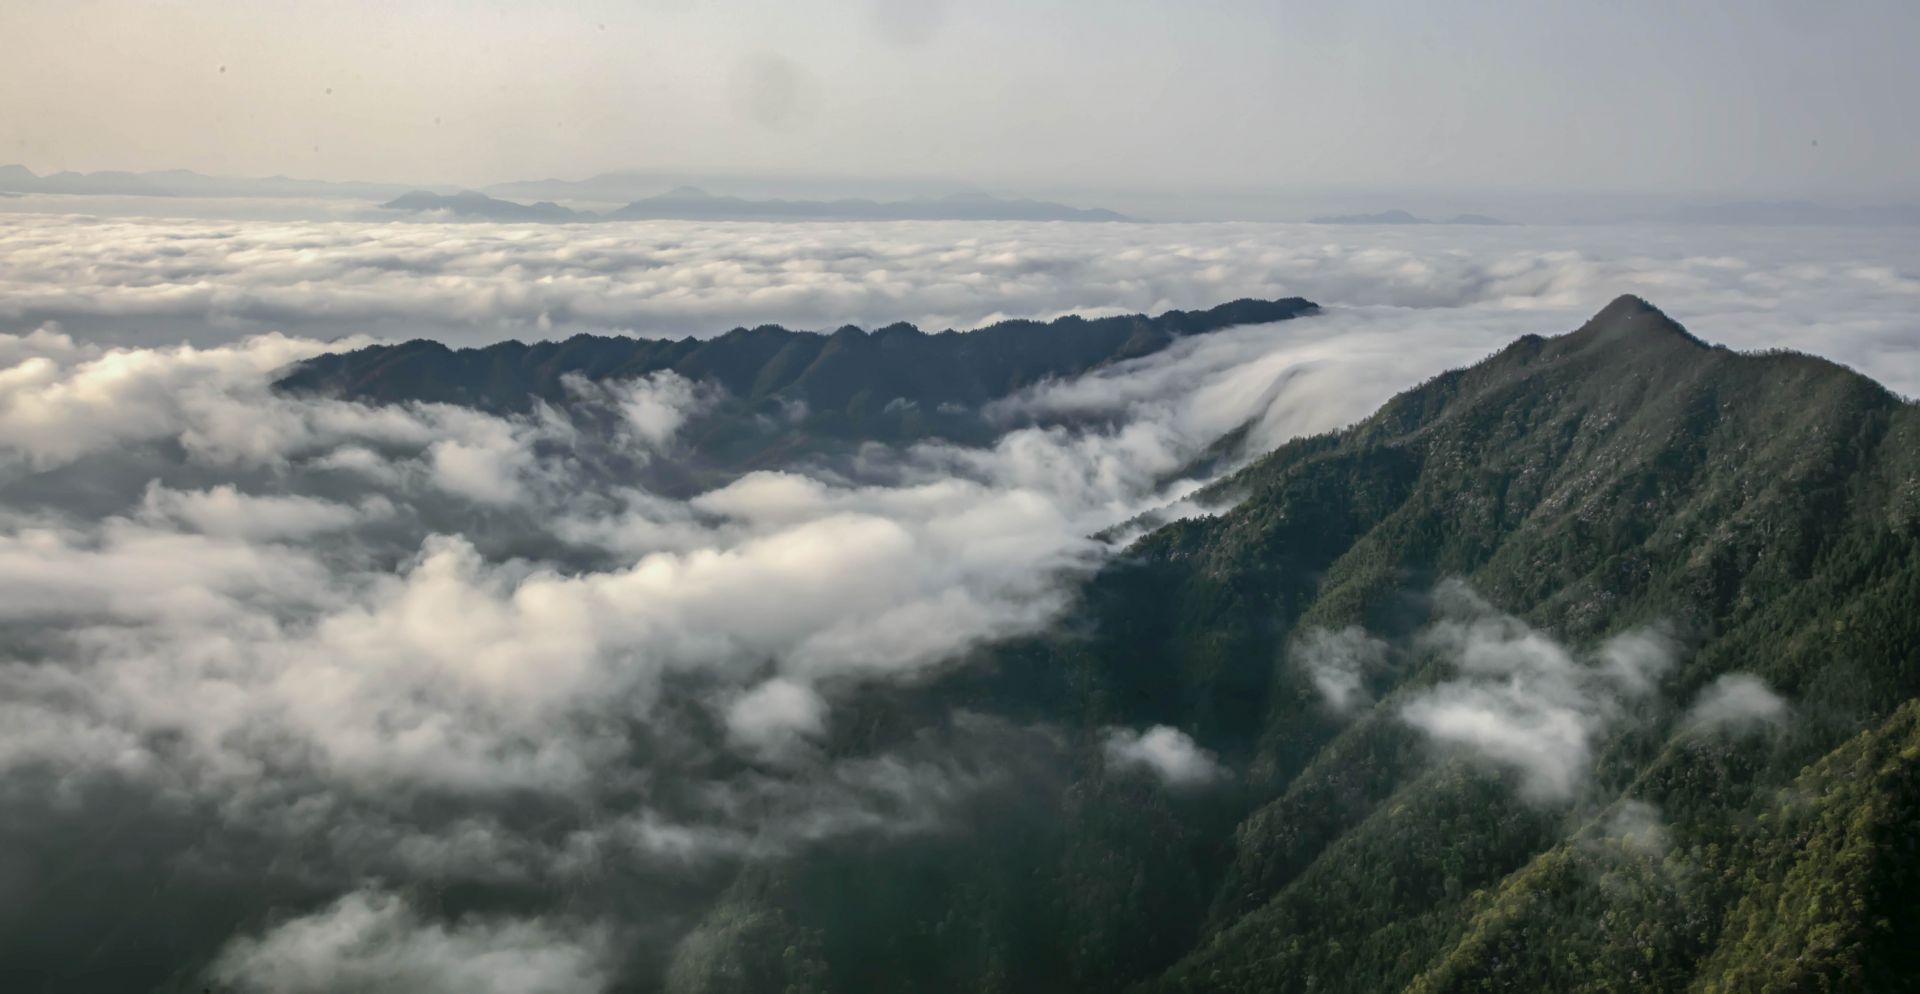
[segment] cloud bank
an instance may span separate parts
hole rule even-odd
[[[1360,231],[1285,224],[1056,225],[1019,223],[758,224],[661,222],[590,226],[232,221],[0,214],[0,331],[24,333],[50,321],[92,341],[213,344],[266,330],[319,338],[356,334],[469,342],[560,337],[579,331],[705,336],[760,322],[819,329],[909,320],[928,328],[973,327],[1004,317],[1124,313],[1207,306],[1242,296],[1304,296],[1331,308],[1360,311],[1400,332],[1400,343],[1462,337],[1483,353],[1522,333],[1571,326],[1620,293],[1635,292],[1663,305],[1705,339],[1743,348],[1799,347],[1854,365],[1908,395],[1920,394],[1914,305],[1920,300],[1920,248],[1899,232],[1789,229],[1513,228]]]

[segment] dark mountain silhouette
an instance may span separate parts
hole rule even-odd
[[[827,746],[837,754],[876,753],[953,710],[1046,723],[1078,756],[1064,784],[996,803],[937,839],[888,841],[747,868],[681,950],[667,983],[673,992],[811,990],[1300,992],[1914,990],[1920,968],[1920,850],[1920,482],[1920,409],[1845,368],[1801,354],[1742,355],[1704,344],[1641,300],[1622,297],[1573,334],[1524,338],[1477,365],[1433,378],[1346,431],[1291,442],[1202,495],[1230,509],[1155,530],[1091,580],[1057,633],[1004,645],[924,688],[874,690]],[[1682,646],[1673,669],[1594,741],[1579,789],[1556,801],[1528,798],[1513,773],[1423,741],[1402,710],[1458,670],[1420,631],[1440,610],[1431,591],[1445,577],[1462,577],[1496,607],[1577,648],[1644,625],[1663,625]],[[1203,789],[1170,787],[1104,756],[1103,728],[1183,728],[1236,774]],[[1332,712],[1307,671],[1304,635],[1359,625],[1396,647],[1365,672],[1350,713]],[[1734,672],[1762,679],[1791,703],[1788,718],[1716,731],[1689,717],[1688,704]]]

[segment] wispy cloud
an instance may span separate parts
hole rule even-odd
[[[222,952],[212,971],[216,978],[243,991],[265,994],[317,994],[345,990],[379,994],[593,994],[608,987],[615,958],[605,929],[509,917],[474,917],[447,924],[421,918],[403,896],[376,890],[357,890],[316,912],[281,923],[259,936],[238,938]]]
[[[1437,742],[1457,747],[1518,773],[1525,794],[1542,801],[1567,801],[1584,785],[1598,738],[1623,717],[1628,701],[1648,695],[1675,658],[1676,646],[1657,629],[1642,629],[1615,636],[1584,657],[1515,617],[1499,612],[1459,580],[1443,583],[1434,596],[1443,618],[1422,634],[1421,642],[1453,668],[1457,675],[1417,694],[1398,708],[1402,719]]]
[[[1108,762],[1116,767],[1144,769],[1171,786],[1181,787],[1201,785],[1225,776],[1226,772],[1212,753],[1201,747],[1184,731],[1165,725],[1156,725],[1143,731],[1128,729],[1112,729],[1105,735],[1104,748]]]

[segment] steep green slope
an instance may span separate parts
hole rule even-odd
[[[897,705],[910,714],[964,707],[1054,724],[1075,744],[1070,785],[1027,801],[1053,829],[924,846],[881,844],[821,875],[803,862],[726,914],[773,913],[820,941],[811,964],[834,990],[870,989],[877,976],[853,961],[908,934],[968,934],[888,965],[890,989],[1231,991],[1920,989],[1905,953],[1915,869],[1910,700],[1920,693],[1920,412],[1867,379],[1807,355],[1742,355],[1704,345],[1641,300],[1621,298],[1572,335],[1525,338],[1476,366],[1422,384],[1348,431],[1291,443],[1213,489],[1230,511],[1161,528],[1092,580],[1059,635],[1004,647]],[[1654,624],[1681,647],[1650,693],[1617,701],[1574,790],[1542,799],[1514,771],[1429,742],[1406,719],[1407,704],[1456,674],[1458,664],[1417,634],[1436,617],[1435,584],[1459,576],[1500,610],[1577,648]],[[1183,728],[1236,772],[1232,780],[1198,789],[1166,787],[1103,759],[1101,729],[1154,724]],[[1301,659],[1308,632],[1360,626],[1395,648],[1362,678],[1366,704],[1339,714],[1324,701]],[[1705,729],[1685,709],[1721,676],[1751,673],[1791,703],[1784,718]],[[910,884],[957,860],[968,868],[963,879]],[[839,740],[851,752],[884,745],[884,731]],[[704,990],[690,966],[675,973],[675,989]],[[886,916],[848,914],[885,894]]]

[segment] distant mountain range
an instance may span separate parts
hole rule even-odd
[[[413,188],[402,184],[308,180],[279,176],[260,178],[210,176],[186,170],[137,172],[117,171],[78,172],[64,171],[41,176],[20,165],[0,165],[0,192],[22,193],[159,197],[191,196],[248,198],[253,197],[355,199],[385,199],[405,192]]]
[[[679,186],[665,193],[633,199],[623,207],[603,212],[576,210],[552,202],[522,203],[477,191],[435,186],[308,180],[279,176],[256,178],[211,176],[185,170],[69,172],[40,175],[18,164],[0,166],[0,195],[37,194],[156,197],[359,199],[381,201],[384,208],[414,212],[438,212],[461,219],[505,221],[581,221],[661,219],[710,220],[926,220],[1124,221],[1129,217],[1101,208],[1077,208],[1049,201],[998,198],[978,191],[886,201],[857,198],[817,199],[753,199],[713,194],[693,186]],[[610,191],[630,189],[636,177],[612,173],[603,183],[554,181],[502,185],[492,190],[524,187],[559,190],[555,195],[598,200]]]
[[[453,218],[502,221],[589,221],[619,219],[744,220],[840,220],[1129,221],[1128,215],[1101,208],[1078,208],[1051,201],[995,197],[958,183],[723,176],[707,178],[736,190],[780,191],[776,196],[716,195],[676,174],[636,172],[609,173],[578,180],[550,179],[501,183],[470,191],[453,186],[300,179],[286,176],[242,177],[207,175],[187,170],[59,172],[41,175],[19,164],[0,165],[0,197],[34,194],[156,197],[323,199],[372,201],[395,211],[438,212]],[[1588,223],[1651,223],[1717,225],[1890,227],[1920,225],[1920,204],[1838,207],[1802,200],[1778,201],[1749,200],[1701,204],[1620,214]],[[1400,208],[1377,212],[1313,216],[1309,223],[1352,226],[1445,225],[1493,226],[1515,223],[1477,212],[1431,219]],[[595,211],[563,206],[559,201],[620,206]],[[867,196],[838,196],[851,189]],[[935,195],[925,190],[965,190]]]
[[[479,191],[495,197],[524,202],[546,200],[618,205],[653,196],[664,190],[685,187],[728,190],[745,197],[830,200],[860,196],[878,200],[903,200],[944,196],[954,193],[978,194],[986,191],[961,180],[926,178],[846,177],[718,172],[692,172],[648,169],[605,172],[577,179],[550,178],[501,182],[479,187]]]
[[[1439,220],[1427,219],[1398,208],[1377,213],[1333,215],[1312,218],[1309,223],[1340,225],[1424,225],[1429,224],[1452,225],[1504,225],[1512,223],[1482,214],[1460,214]]]
[[[1131,220],[1111,210],[1076,208],[1053,202],[997,198],[979,193],[886,202],[854,198],[827,200],[752,199],[711,194],[697,187],[680,187],[659,195],[640,199],[608,212],[577,211],[548,201],[528,205],[472,191],[444,194],[427,191],[412,191],[381,205],[389,209],[412,212],[435,212],[462,219],[502,221],[733,220],[796,221],[829,220],[970,220],[1103,222]]]
[[[526,204],[498,199],[476,191],[463,191],[445,194],[422,190],[413,190],[380,205],[384,209],[414,213],[434,213],[465,220],[566,222],[604,220],[603,216],[588,212],[577,211],[548,201]]]

